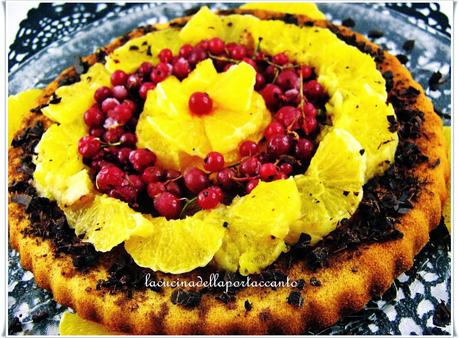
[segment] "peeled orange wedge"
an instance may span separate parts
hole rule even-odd
[[[124,333],[113,331],[108,329],[102,325],[91,321],[86,320],[82,318],[76,313],[64,312],[62,316],[61,320],[59,324],[59,335],[64,336],[107,336],[124,335]]]
[[[312,244],[316,242],[336,228],[339,221],[352,215],[357,208],[362,198],[366,166],[366,155],[361,152],[362,148],[358,141],[349,133],[341,129],[335,128],[323,138],[305,174],[296,176],[295,180],[301,196],[301,206],[302,214],[300,219],[292,225],[288,239],[290,243],[297,241],[301,233],[306,233],[310,235]]]
[[[221,249],[215,254],[215,260],[220,267],[230,271],[239,270],[241,274],[245,275],[258,272],[273,262],[281,252],[286,250],[284,239],[287,235],[291,225],[301,216],[301,200],[294,178],[269,182],[260,182],[254,190],[248,195],[235,199],[228,208],[225,217],[227,231]]]
[[[149,234],[142,236],[134,236],[125,242],[125,246],[126,250],[138,265],[150,268],[155,271],[159,271],[176,274],[188,272],[196,268],[205,266],[210,262],[214,255],[220,248],[225,231],[222,207],[208,211],[201,211],[192,216],[184,219],[172,220],[168,220],[163,217],[152,218]]]
[[[38,105],[37,99],[42,95],[43,91],[42,89],[29,89],[18,94],[8,97],[8,145],[10,145],[16,131],[20,128],[23,118],[29,113],[31,109]]]

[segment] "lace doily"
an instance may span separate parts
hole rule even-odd
[[[164,22],[174,17],[193,12],[200,4],[183,3],[166,5],[129,3],[124,4],[114,3],[101,4],[87,3],[43,4],[29,11],[27,19],[22,21],[15,40],[8,53],[10,95],[30,87],[44,85],[56,76],[60,70],[70,63],[76,52],[83,55],[91,52],[85,44],[95,47],[105,44],[112,38],[145,23]],[[432,239],[416,258],[412,269],[398,277],[391,288],[381,299],[371,301],[361,313],[344,318],[334,326],[320,332],[308,332],[318,334],[348,334],[371,335],[450,334],[451,326],[448,320],[438,320],[438,311],[451,308],[451,271],[450,236],[442,225],[432,233]],[[434,72],[440,71],[442,84],[435,90],[427,89],[427,93],[448,125],[451,110],[450,27],[447,17],[439,11],[438,4],[405,3],[375,4],[322,4],[318,6],[325,12],[330,20],[338,23],[351,16],[356,20],[354,30],[365,34],[372,30],[380,30],[388,33],[374,41],[396,54],[406,54],[408,58],[407,67],[411,70],[414,77],[424,88],[429,88],[429,80]],[[8,265],[8,315],[11,334],[28,334],[57,335],[59,319],[66,308],[56,303],[48,292],[37,287],[30,272],[24,271],[20,266],[17,252],[10,250]],[[413,50],[407,51],[401,47],[408,38],[416,41]],[[233,7],[237,5],[220,3],[209,6],[221,8]],[[108,35],[93,37],[96,26]],[[46,64],[49,69],[42,69],[43,61],[57,60]]]

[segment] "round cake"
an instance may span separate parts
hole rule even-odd
[[[429,240],[429,233],[440,223],[442,207],[446,199],[449,168],[441,121],[423,90],[397,58],[352,30],[330,23],[312,6],[307,16],[272,12],[249,7],[213,13],[205,6],[193,16],[176,19],[167,24],[140,27],[80,60],[80,65],[64,70],[41,94],[15,134],[9,150],[9,233],[11,245],[19,252],[22,266],[33,273],[38,286],[50,290],[56,302],[70,307],[83,318],[127,334],[298,334],[332,325],[345,315],[361,310],[369,301],[385,292],[397,276],[411,267],[415,256]]]

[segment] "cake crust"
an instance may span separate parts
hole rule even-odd
[[[449,176],[449,169],[441,120],[420,85],[414,81],[407,69],[393,56],[385,51],[383,61],[379,65],[381,72],[391,71],[393,75],[394,91],[412,87],[420,91],[410,108],[422,111],[424,115],[421,131],[422,135],[415,140],[416,145],[429,160],[414,167],[412,174],[424,183],[413,208],[402,217],[397,229],[403,233],[403,238],[386,242],[361,245],[355,250],[342,252],[331,257],[328,265],[313,271],[300,262],[293,263],[286,272],[290,280],[317,278],[321,282],[321,286],[311,286],[307,281],[301,293],[305,303],[300,307],[288,304],[287,299],[292,289],[281,288],[274,291],[270,289],[246,288],[238,291],[235,301],[225,304],[211,295],[202,297],[200,304],[193,309],[171,304],[172,289],[163,289],[160,293],[149,290],[134,291],[131,299],[123,292],[113,293],[95,288],[98,280],[107,278],[110,265],[116,258],[116,251],[107,255],[95,266],[84,272],[75,268],[71,257],[67,255],[54,255],[53,242],[38,237],[28,236],[23,232],[31,225],[24,207],[10,200],[8,208],[9,218],[9,235],[11,246],[19,252],[21,265],[32,272],[38,285],[49,290],[57,302],[72,308],[83,318],[101,323],[112,330],[135,334],[299,334],[308,330],[330,326],[345,315],[358,311],[372,298],[380,295],[389,288],[395,277],[412,266],[415,256],[429,240],[429,232],[440,223],[442,206],[447,196],[446,182]],[[355,40],[374,50],[380,49],[364,37],[344,27],[333,26],[325,21],[313,21],[303,16],[290,16],[300,25],[310,22],[317,26],[330,28],[344,37],[355,36]],[[24,174],[20,171],[22,148],[9,148],[9,184],[23,180]],[[139,28],[123,37],[116,39],[103,49],[108,53],[132,38],[148,33],[148,28]],[[68,68],[46,88],[40,102],[46,103],[62,79],[73,74],[74,69]],[[234,10],[230,13],[245,13],[254,15],[262,19],[279,19],[284,15],[262,11]],[[40,120],[47,127],[52,123],[44,115],[31,113],[24,121],[22,130]],[[82,59],[91,65],[97,61],[97,53]],[[190,18],[182,18],[172,21],[169,25],[183,25]],[[179,276],[188,279],[196,279],[198,271]],[[248,311],[244,305],[247,299],[253,307]]]

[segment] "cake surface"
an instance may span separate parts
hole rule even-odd
[[[11,244],[20,252],[22,266],[33,271],[38,284],[51,290],[56,300],[75,309],[82,317],[99,322],[114,330],[138,334],[159,333],[175,334],[186,333],[220,334],[227,333],[302,333],[308,328],[329,326],[345,314],[359,310],[373,297],[382,294],[397,275],[411,267],[415,254],[428,242],[429,232],[439,223],[442,205],[446,197],[446,179],[448,175],[448,168],[440,118],[434,113],[431,102],[424,96],[422,88],[413,80],[407,70],[395,58],[346,28],[333,26],[323,21],[311,21],[304,17],[293,17],[296,24],[311,23],[320,27],[327,27],[338,34],[341,39],[375,55],[381,73],[392,72],[392,85],[389,96],[399,101],[393,105],[398,116],[408,111],[421,111],[424,117],[415,132],[419,134],[412,143],[421,151],[418,153],[401,141],[399,156],[413,162],[409,176],[422,183],[412,209],[401,218],[397,228],[404,237],[382,243],[365,243],[350,251],[346,251],[333,255],[325,266],[312,271],[299,261],[290,266],[279,265],[280,270],[292,280],[320,280],[320,286],[307,285],[295,294],[301,296],[302,304],[289,304],[285,299],[290,299],[292,290],[286,289],[275,290],[247,288],[237,292],[235,301],[227,304],[217,300],[211,295],[203,297],[198,305],[191,309],[171,304],[172,290],[166,289],[160,293],[149,290],[132,291],[132,299],[124,292],[111,292],[96,287],[98,280],[107,278],[112,263],[116,261],[120,250],[115,250],[105,255],[97,265],[83,272],[75,268],[73,259],[67,254],[54,256],[55,246],[51,241],[25,234],[30,225],[26,210],[12,199],[9,207]],[[20,146],[9,150],[9,171],[10,185],[17,184],[25,178],[19,169],[24,149]],[[51,122],[40,114],[30,114],[23,127],[32,126],[40,120],[46,128]],[[46,103],[60,81],[73,71],[68,70],[46,89],[41,103]],[[264,19],[285,19],[285,16],[261,11],[239,11],[241,13],[249,13]],[[124,42],[119,38],[106,48],[108,52]],[[145,30],[140,29],[129,34],[130,38],[144,34]],[[193,280],[200,271],[188,273],[182,277]],[[188,19],[179,19],[170,25],[180,25]],[[84,60],[89,63],[95,62],[96,54]],[[246,305],[247,300],[252,305],[249,311]],[[406,122],[409,137],[410,124]]]

